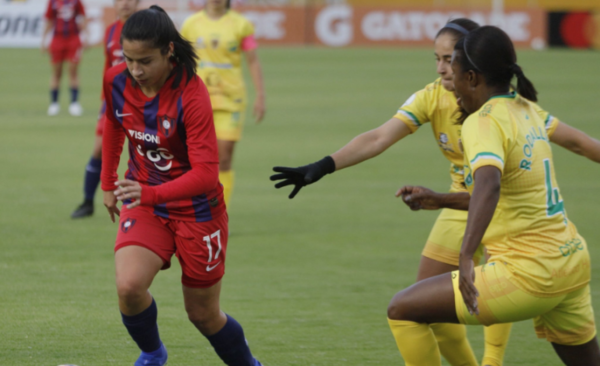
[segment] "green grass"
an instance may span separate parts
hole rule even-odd
[[[390,118],[409,95],[436,78],[431,50],[266,48],[260,51],[267,91],[268,117],[259,127],[249,122],[235,156],[237,179],[231,211],[231,231],[221,307],[242,322],[254,354],[267,366],[300,365],[398,365],[403,364],[386,323],[386,306],[394,293],[414,282],[420,252],[437,213],[410,211],[392,196],[402,184],[422,184],[441,191],[449,188],[448,165],[433,142],[428,125],[376,159],[335,174],[303,190],[295,200],[287,200],[288,191],[276,191],[268,180],[272,165],[299,165],[312,162],[338,149],[357,134],[375,127]],[[85,53],[81,69],[83,118],[73,118],[66,113],[68,94],[65,82],[62,94],[63,114],[54,118],[46,117],[49,65],[37,50],[1,50],[0,55],[0,296],[0,366],[77,364],[83,365],[130,365],[139,353],[120,322],[114,285],[113,248],[117,226],[111,223],[97,194],[95,217],[73,222],[68,215],[82,199],[82,177],[92,146],[97,112],[103,59],[99,49]],[[564,121],[600,138],[598,111],[600,53],[566,51],[520,52],[520,62],[540,92],[541,104]],[[179,267],[174,259],[174,266],[157,277],[151,289],[158,302],[160,331],[170,353],[169,366],[221,365],[208,343],[187,320],[182,301]],[[555,147],[557,175],[569,214],[587,240],[595,263],[600,261],[598,222],[598,165]],[[536,338],[530,321],[515,324],[506,357],[506,365],[560,365],[549,344]],[[470,326],[468,335],[478,357],[482,354],[482,329]],[[592,295],[599,304],[599,270],[593,269]]]

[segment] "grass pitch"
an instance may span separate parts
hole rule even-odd
[[[260,51],[267,91],[267,119],[258,127],[249,120],[235,155],[237,178],[230,215],[231,234],[221,307],[242,323],[254,354],[267,366],[299,365],[399,365],[403,364],[386,323],[386,306],[394,293],[414,282],[420,253],[437,213],[433,212],[412,212],[392,196],[402,184],[422,184],[441,191],[449,188],[448,164],[438,151],[427,125],[376,159],[335,174],[303,189],[295,199],[287,200],[288,190],[275,190],[268,178],[272,165],[304,165],[333,152],[356,135],[386,121],[411,94],[436,78],[432,50],[267,48]],[[99,99],[103,55],[98,48],[85,53],[81,69],[81,100],[86,112],[81,119],[67,115],[68,86],[64,82],[61,97],[63,111],[59,117],[47,117],[49,64],[39,51],[1,49],[0,54],[0,204],[0,365],[11,366],[74,364],[79,365],[131,365],[139,353],[120,322],[114,285],[113,248],[117,225],[111,223],[97,194],[95,217],[75,222],[68,215],[82,199],[82,177],[92,146]],[[600,53],[567,51],[521,52],[519,62],[540,92],[540,104],[562,120],[600,138],[598,111]],[[208,342],[187,321],[182,301],[179,267],[175,259],[170,270],[160,273],[151,289],[158,303],[160,332],[169,352],[169,366],[221,365]],[[588,242],[594,262],[600,261],[598,218],[600,166],[556,147],[555,156],[558,179],[569,215]],[[505,365],[560,365],[548,342],[536,339],[531,321],[515,324],[506,355]],[[483,352],[482,328],[469,326],[469,337],[478,358]],[[592,295],[599,304],[600,271],[593,267]]]

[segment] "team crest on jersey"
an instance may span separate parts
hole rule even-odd
[[[211,45],[213,49],[217,49],[219,45],[219,39],[217,38],[213,38],[211,41]]]
[[[136,219],[127,218],[121,225],[121,230],[125,233],[126,233],[135,225],[136,221]]]
[[[450,152],[454,152],[453,145],[452,143],[449,143],[449,139],[446,133],[440,133],[439,136],[439,144],[440,148],[446,151]]]
[[[166,138],[168,138],[172,135],[174,131],[176,126],[175,119],[165,115],[166,116],[162,116],[158,117],[158,127],[162,133]]]
[[[440,133],[440,135],[439,139],[440,143],[445,144],[449,143],[448,142],[448,138],[446,134],[444,133]]]

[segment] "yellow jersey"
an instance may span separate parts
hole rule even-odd
[[[441,77],[412,95],[398,110],[394,117],[404,122],[413,133],[421,126],[427,122],[431,123],[434,136],[442,153],[450,162],[450,174],[452,181],[450,192],[456,192],[465,191],[463,168],[464,160],[461,142],[461,126],[457,124],[458,112],[457,99],[453,92],[446,90],[441,83]],[[546,129],[549,136],[553,133],[559,121],[535,104],[538,114],[546,123]]]
[[[540,118],[535,104],[514,93],[493,97],[478,110],[467,118],[462,128],[462,135],[465,159],[465,182],[470,193],[473,189],[476,170],[483,166],[495,166],[502,172],[500,198],[493,218],[485,234],[485,245],[492,260],[505,262],[511,273],[511,281],[518,287],[537,296],[556,296],[585,286],[590,281],[590,260],[585,241],[578,233],[576,227],[569,221],[555,176],[550,142],[544,121]]]
[[[246,101],[246,92],[241,67],[242,46],[244,39],[254,34],[254,28],[251,22],[235,11],[228,10],[226,14],[216,20],[209,17],[204,10],[189,17],[183,24],[181,30],[181,35],[193,44],[200,59],[198,66],[197,73],[206,85],[210,96],[213,110],[236,112],[242,111],[245,107]]]

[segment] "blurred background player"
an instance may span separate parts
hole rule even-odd
[[[420,281],[395,295],[388,308],[389,324],[400,352],[408,366],[441,366],[440,356],[435,347],[436,340],[428,324],[437,322],[487,325],[533,319],[537,336],[549,340],[565,365],[600,365],[600,357],[590,293],[590,259],[586,243],[568,217],[555,177],[551,147],[544,120],[540,118],[535,104],[537,91],[520,68],[511,39],[500,28],[485,26],[472,31],[456,44],[452,62],[455,90],[467,118],[462,127],[462,140],[465,158],[465,182],[469,191],[439,195],[437,205],[468,211],[468,220],[460,253],[459,270]],[[489,263],[474,268],[473,255],[483,241],[490,255]],[[513,76],[517,78],[517,93],[510,89]]]
[[[72,218],[81,218],[93,215],[94,211],[94,196],[100,180],[102,162],[101,157],[102,137],[105,115],[105,108],[106,108],[103,91],[101,94],[102,104],[97,123],[95,140],[91,158],[85,168],[84,185],[84,200],[71,215]],[[139,0],[114,0],[115,11],[118,19],[106,28],[104,40],[105,63],[103,76],[109,68],[117,65],[125,61],[123,55],[120,38],[123,25],[126,21],[136,10]]]
[[[130,335],[141,350],[136,366],[163,366],[167,361],[167,351],[160,338],[157,323],[157,305],[148,290],[159,270],[169,268],[171,258],[175,253],[181,265],[184,303],[189,320],[206,337],[225,364],[239,366],[261,366],[251,353],[241,326],[235,319],[221,311],[219,303],[222,278],[224,274],[228,237],[228,217],[223,197],[223,188],[218,179],[218,149],[209,96],[206,88],[196,72],[198,58],[192,45],[180,35],[166,12],[157,5],[135,13],[123,25],[122,44],[126,62],[109,69],[104,78],[104,93],[107,107],[103,141],[102,186],[105,204],[113,221],[115,214],[120,216],[115,248],[116,283],[122,320]],[[128,169],[123,180],[118,180],[117,171],[125,137],[129,140],[129,154]],[[117,206],[117,200],[122,201],[121,212]]]
[[[292,184],[296,185],[289,198],[293,198],[303,185],[315,182],[326,174],[357,164],[378,155],[403,138],[414,132],[425,123],[431,122],[435,140],[445,158],[450,161],[451,192],[466,192],[463,170],[464,159],[461,143],[461,126],[457,124],[457,101],[454,94],[453,75],[450,63],[454,45],[470,31],[478,28],[478,24],[468,19],[461,18],[450,21],[437,34],[434,45],[437,67],[438,79],[413,95],[402,105],[395,116],[378,128],[359,135],[336,153],[318,162],[299,168],[278,167],[273,170],[281,174],[273,175],[272,180],[283,180],[274,187],[279,188]],[[438,217],[423,249],[417,280],[422,280],[458,269],[460,250],[467,219],[467,212],[445,208]],[[544,121],[546,129],[551,141],[600,163],[600,142],[558,120],[534,104],[537,112]],[[430,324],[435,335],[442,355],[453,366],[478,365],[467,339],[465,326],[456,324]],[[485,350],[482,365],[498,366],[502,364],[512,324],[497,324],[485,328]],[[476,254],[476,264],[483,254],[481,249]]]
[[[257,46],[254,36],[254,28],[251,22],[238,13],[230,9],[230,0],[207,0],[205,9],[189,17],[184,23],[181,30],[182,35],[194,44],[200,59],[198,74],[206,85],[210,94],[219,149],[219,178],[224,187],[225,201],[229,204],[234,184],[234,172],[232,168],[232,162],[235,143],[240,140],[244,123],[247,98],[241,67],[241,54],[245,54],[249,69],[256,91],[256,99],[254,105],[254,116],[258,124],[265,116],[265,96],[262,73],[256,50]]]
[[[47,112],[49,116],[56,116],[60,111],[58,100],[60,83],[64,61],[69,63],[68,70],[71,99],[69,113],[74,116],[81,116],[83,112],[82,108],[78,101],[79,93],[78,67],[83,47],[80,36],[86,29],[85,11],[81,0],[49,0],[47,10],[45,15],[46,23],[42,39],[42,51],[47,52],[46,40],[49,33],[53,30],[49,50],[51,59],[52,71],[50,85],[51,103]]]

